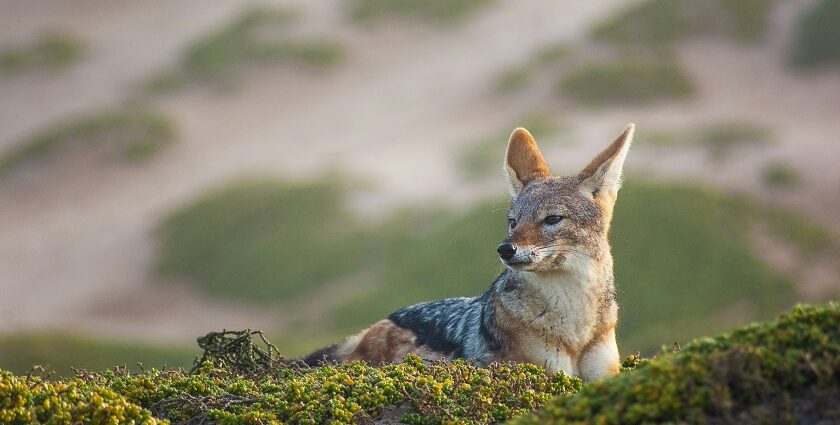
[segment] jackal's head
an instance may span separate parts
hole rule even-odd
[[[569,270],[583,266],[591,261],[611,261],[607,237],[613,210],[621,182],[622,167],[633,137],[634,125],[630,124],[622,134],[576,175],[555,177],[550,171],[531,134],[523,128],[517,128],[510,137],[504,167],[507,172],[513,201],[508,216],[508,237],[496,248],[502,261],[510,269],[538,272]]]

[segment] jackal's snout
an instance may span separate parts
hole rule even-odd
[[[508,260],[512,259],[515,255],[517,251],[517,247],[513,244],[508,242],[504,242],[497,246],[497,252],[502,260]]]

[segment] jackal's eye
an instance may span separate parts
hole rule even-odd
[[[513,229],[516,226],[517,222],[515,219],[509,218],[508,221],[509,228]]]
[[[548,225],[552,225],[560,223],[563,219],[565,217],[563,217],[559,215],[549,215],[544,219],[544,223]]]

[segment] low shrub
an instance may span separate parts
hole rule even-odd
[[[235,79],[236,74],[251,66],[277,63],[288,63],[299,64],[315,70],[326,70],[336,65],[343,59],[344,53],[342,46],[338,42],[327,39],[300,39],[281,33],[294,21],[295,15],[282,10],[257,8],[247,11],[220,29],[188,46],[179,64],[173,69],[162,73],[147,83],[147,88],[153,91],[167,91],[192,84],[199,83],[219,85],[230,85]]]
[[[85,53],[85,44],[70,34],[53,31],[42,34],[31,45],[9,46],[0,49],[0,71],[8,73],[17,73],[29,70],[43,69],[50,70],[59,70],[64,69],[78,62]]]
[[[820,0],[802,15],[797,26],[796,37],[793,43],[791,57],[794,64],[803,67],[813,67],[821,65],[827,65],[840,63],[840,18],[840,0]]]
[[[175,139],[177,134],[175,124],[166,116],[154,110],[130,107],[111,111],[107,111],[60,122],[38,133],[22,142],[0,157],[0,176],[10,172],[21,164],[46,157],[61,149],[83,149],[97,152],[95,156],[100,156],[128,162],[138,162],[149,158]]]
[[[562,77],[557,87],[561,93],[583,104],[591,106],[606,106],[622,104],[648,104],[668,100],[684,99],[693,94],[694,88],[692,82],[679,63],[674,60],[635,57],[620,60],[590,63]]]
[[[699,36],[718,35],[742,41],[753,41],[761,38],[766,31],[772,9],[776,0],[710,0],[701,2],[689,0],[644,0],[630,6],[618,14],[596,25],[592,31],[594,39],[621,45],[633,44],[650,46],[665,45],[691,37]]]
[[[472,13],[493,3],[493,0],[352,0],[348,5],[348,11],[350,18],[357,22],[368,23],[390,17],[392,18],[415,19],[440,23],[453,23],[460,22]]]

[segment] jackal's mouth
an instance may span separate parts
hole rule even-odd
[[[506,260],[502,259],[503,264],[508,267],[513,269],[520,270],[526,269],[529,266],[535,263],[530,259],[514,259]]]

